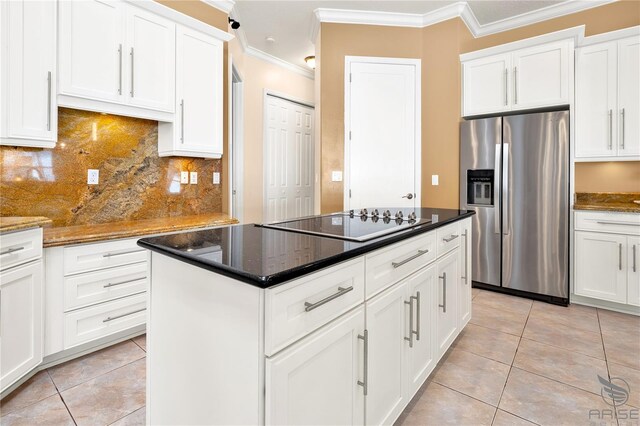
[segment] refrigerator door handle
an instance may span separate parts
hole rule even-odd
[[[509,194],[509,143],[503,143],[502,170],[501,174],[502,180],[502,186],[501,209],[503,220],[503,234],[508,235],[510,231]]]
[[[496,143],[495,148],[495,163],[494,167],[497,173],[495,179],[494,188],[501,186],[501,171],[502,171],[500,163],[501,145]],[[502,201],[500,196],[498,194],[496,205],[494,209],[494,234],[500,234],[500,214],[502,210]]]

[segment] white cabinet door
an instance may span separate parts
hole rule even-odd
[[[627,273],[626,269],[627,257],[627,237],[623,235],[577,231],[575,235],[575,272],[574,291],[578,295],[622,303],[627,303]]]
[[[629,236],[627,239],[627,250],[628,254],[627,269],[627,280],[628,290],[627,303],[631,305],[640,306],[640,237],[633,237]]]
[[[2,78],[2,92],[3,114],[0,134],[2,144],[49,148],[54,147],[57,139],[56,64],[56,3],[52,1],[32,1],[21,0],[4,2],[0,6],[2,39],[7,39],[0,55],[5,69],[0,74],[7,72]]]
[[[0,273],[0,332],[2,337],[0,351],[0,384],[3,391],[35,367],[42,361],[43,349],[43,300],[42,261],[32,263]]]
[[[510,110],[509,84],[509,71],[511,67],[511,54],[504,54],[463,62],[463,116],[472,116]]]
[[[438,282],[436,265],[432,264],[419,272],[408,280],[406,287],[406,300],[414,304],[414,312],[413,325],[412,336],[412,347],[408,347],[408,341],[405,345],[407,356],[406,360],[408,381],[407,388],[407,398],[411,398],[422,385],[437,363],[437,351],[435,347],[435,333],[434,324],[436,324],[436,294]]]
[[[437,350],[439,355],[445,354],[444,353],[455,339],[458,333],[458,314],[457,312],[459,279],[460,275],[459,260],[459,251],[452,251],[437,261],[438,279],[436,303],[437,303]]]
[[[60,93],[96,100],[124,102],[124,91],[123,70],[125,58],[124,33],[124,5],[118,1],[85,0],[87,1],[59,1],[59,22],[60,30],[59,51]]]
[[[409,310],[409,300],[406,296],[406,285],[402,283],[394,286],[366,303],[366,325],[368,332],[369,343],[368,352],[368,390],[366,408],[366,417],[368,425],[392,424],[400,414],[405,405],[405,349],[405,337],[409,338],[410,329],[406,326]]]
[[[575,154],[577,158],[607,157],[616,155],[616,140],[617,70],[616,54],[617,46],[615,42],[611,42],[583,47],[577,50],[576,71],[576,137]]]
[[[640,156],[640,37],[637,36],[618,41],[618,112],[619,120],[618,143],[618,156]]]
[[[142,107],[173,112],[175,107],[175,23],[151,13],[135,7],[127,7],[127,48],[126,57],[128,61],[127,68],[128,72],[126,78],[129,104]]]
[[[355,310],[315,332],[266,361],[266,380],[265,423],[269,425],[302,425],[306,424],[347,425],[364,424],[364,399],[363,388],[357,384],[364,379],[363,375],[364,343],[358,336],[364,334],[364,308],[360,307]]]
[[[462,240],[459,248],[460,258],[460,266],[461,270],[459,284],[458,304],[459,324],[459,329],[462,330],[467,324],[471,318],[472,301],[471,262],[471,240],[472,236],[471,229],[471,219],[465,219],[461,224],[461,230]]]
[[[573,51],[571,42],[561,41],[515,51],[513,55],[513,70],[514,90],[512,104],[512,109],[516,110],[536,108],[557,105],[568,105],[570,101],[569,97],[571,80],[570,75],[571,68],[570,63],[573,59],[571,55]]]

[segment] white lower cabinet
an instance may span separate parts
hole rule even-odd
[[[458,324],[457,303],[459,283],[460,283],[459,264],[459,253],[454,251],[441,258],[437,263],[437,273],[438,277],[437,294],[437,343],[437,350],[440,355],[444,354],[448,348],[455,339],[459,331]]]
[[[363,381],[362,359],[365,346],[364,337],[364,308],[360,307],[315,333],[306,340],[295,345],[266,360],[266,381],[265,423],[269,425],[291,425],[314,424],[339,425],[364,424],[364,395],[361,386],[357,383]]]
[[[471,220],[464,220],[461,225],[462,245],[460,249],[460,259],[461,279],[459,287],[458,302],[459,328],[462,329],[470,321],[472,313],[472,294],[471,271],[471,238],[472,234],[471,229]]]

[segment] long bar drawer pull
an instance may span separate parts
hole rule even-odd
[[[598,221],[595,223],[599,224],[608,225],[606,224],[613,225],[623,225],[636,226],[640,226],[640,223],[621,222],[611,221]]]
[[[9,254],[17,252],[25,249],[24,245],[23,247],[13,248],[6,250],[2,252],[0,252],[0,256]]]
[[[102,321],[105,323],[124,317],[138,313],[144,311],[146,311],[146,307],[134,311],[119,315],[112,317],[108,317]]]
[[[145,275],[144,277],[136,278],[128,280],[115,283],[109,283],[103,286],[103,288],[108,288],[125,284],[141,280],[148,278]]]
[[[102,256],[105,258],[106,258],[124,255],[129,254],[137,253],[145,251],[145,249],[140,249],[142,250],[134,250],[122,252],[112,253],[107,253]]]
[[[460,236],[456,234],[452,234],[449,238],[443,238],[443,241],[447,243],[452,241],[458,238]]]
[[[447,279],[446,272],[443,272],[443,275],[438,277],[443,280],[442,290],[443,288],[443,304],[439,304],[438,306],[442,308],[443,308],[443,313],[446,313],[446,308],[447,302],[446,291],[447,287],[446,283]]]
[[[308,312],[333,300],[353,290],[353,285],[345,288],[341,287],[338,287],[338,292],[331,295],[315,303],[305,302],[305,311]]]
[[[632,249],[633,255],[632,253],[633,261],[633,271],[634,273],[637,272],[636,259],[636,246],[635,243],[632,247]]]
[[[417,253],[402,261],[398,262],[392,262],[392,264],[393,268],[397,268],[429,252],[429,250],[418,250],[418,252]]]
[[[412,298],[411,296],[409,301],[404,301],[404,305],[409,305],[409,337],[404,337],[404,340],[409,342],[409,347],[412,348],[413,346],[413,337],[414,333],[413,328],[413,319],[414,315],[413,300],[413,296]]]
[[[363,340],[364,344],[364,351],[363,360],[364,364],[363,369],[364,376],[362,381],[357,381],[357,384],[363,387],[363,393],[366,397],[368,393],[368,330],[364,329],[363,335],[357,335],[358,339]]]
[[[416,335],[416,340],[419,341],[420,339],[420,309],[421,311],[420,302],[420,292],[418,291],[415,296],[411,296],[410,300],[411,299],[416,300],[416,321],[417,325],[415,331],[412,330],[412,333]]]
[[[622,271],[622,243],[619,243],[619,270]]]

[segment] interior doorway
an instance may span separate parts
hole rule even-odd
[[[236,218],[242,223],[243,221],[243,157],[243,84],[241,76],[235,66],[234,67],[230,56],[231,79],[229,117],[229,122],[230,160],[229,158],[230,172],[229,198],[230,202],[230,216]]]

